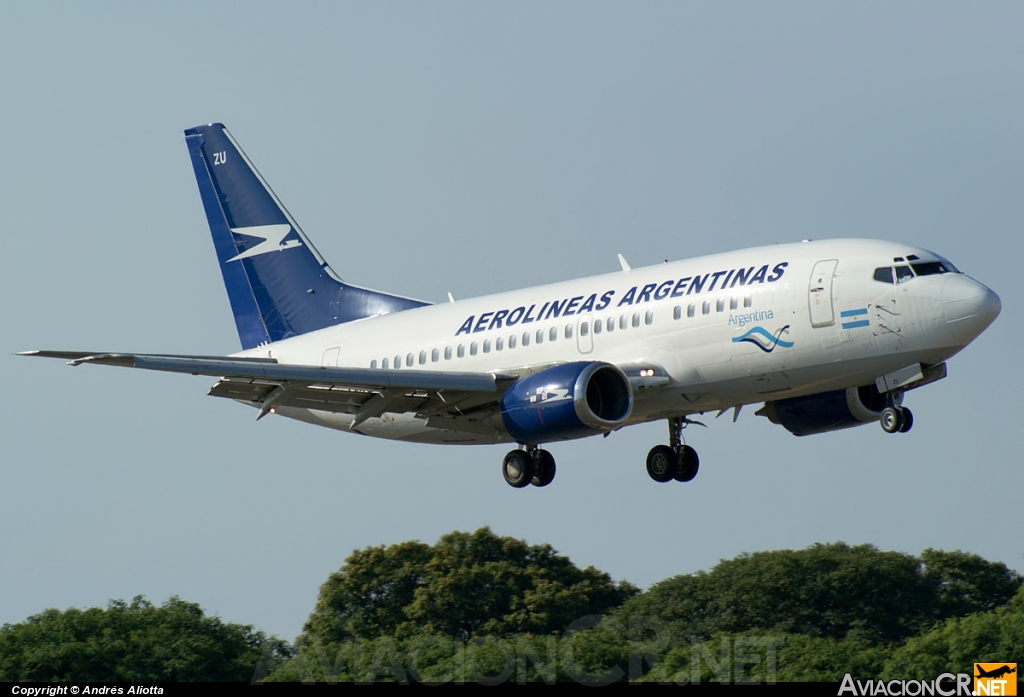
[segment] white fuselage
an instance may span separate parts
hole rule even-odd
[[[634,406],[627,424],[871,384],[882,375],[914,364],[935,365],[948,359],[984,330],[998,312],[998,297],[983,285],[960,273],[926,275],[892,283],[875,280],[873,273],[913,254],[922,262],[942,260],[931,252],[899,243],[848,239],[776,245],[720,254],[415,309],[342,324],[259,347],[236,355],[271,357],[284,364],[497,373],[525,375],[564,361],[600,361],[626,368],[634,390]],[[424,442],[454,442],[414,413],[382,415],[359,424],[356,430],[367,435]],[[281,408],[280,415],[348,431],[352,415],[307,409]],[[510,442],[512,438],[499,429],[499,436],[474,436],[456,442]]]

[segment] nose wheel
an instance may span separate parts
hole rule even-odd
[[[907,408],[900,406],[888,406],[881,413],[880,422],[882,429],[887,433],[905,433],[911,430],[914,420],[912,412]]]
[[[682,442],[682,431],[689,424],[704,425],[697,422],[682,418],[669,418],[670,436],[670,445],[657,445],[649,452],[646,465],[649,476],[655,481],[661,483],[673,480],[683,482],[693,481],[699,470],[699,458],[696,450]]]

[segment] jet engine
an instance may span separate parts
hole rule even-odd
[[[801,397],[766,402],[763,408],[755,413],[766,417],[773,423],[781,425],[795,435],[802,436],[844,429],[878,421],[886,405],[886,396],[878,391],[875,384],[827,392]],[[902,402],[902,394],[895,394],[896,407]]]
[[[611,431],[621,426],[630,415],[633,404],[631,385],[622,370],[611,364],[600,362],[571,362],[551,367],[517,381],[508,388],[502,397],[501,416],[506,429],[519,443],[532,444],[577,438]]]

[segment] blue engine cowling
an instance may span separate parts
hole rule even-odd
[[[559,440],[578,438],[611,431],[622,425],[631,413],[633,402],[631,385],[622,370],[611,364],[599,362],[571,362],[546,369],[517,381],[507,389],[502,398],[501,415],[506,429],[517,442],[530,445]]]
[[[802,436],[844,429],[878,421],[882,411],[886,406],[886,397],[873,385],[821,393],[807,396],[766,402],[764,407],[756,413],[765,416],[773,423],[781,425],[795,435]],[[894,404],[899,405],[902,401],[902,394],[896,394]]]

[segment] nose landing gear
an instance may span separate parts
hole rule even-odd
[[[909,409],[902,406],[902,393],[887,392],[886,397],[886,407],[882,411],[880,417],[880,423],[883,430],[887,433],[905,433],[911,430],[914,422],[913,414]]]
[[[907,408],[900,406],[888,406],[881,413],[880,422],[882,429],[887,433],[905,433],[911,430],[914,422],[912,412]]]
[[[662,483],[672,480],[683,482],[688,482],[695,478],[699,469],[699,457],[694,449],[683,442],[682,430],[689,424],[704,425],[699,422],[689,420],[684,417],[669,418],[670,446],[657,445],[649,452],[646,465],[649,476],[655,481]]]

